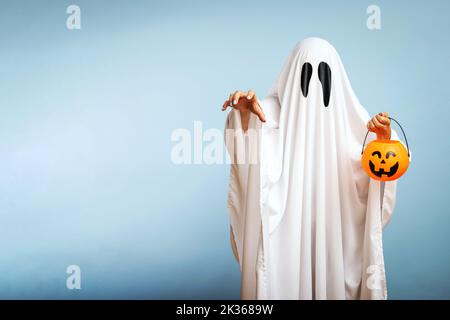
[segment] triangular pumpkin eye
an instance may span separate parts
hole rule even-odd
[[[322,84],[323,98],[324,103],[325,107],[327,107],[329,103],[331,91],[331,70],[328,64],[324,62],[319,63],[318,72],[318,76],[321,83]]]
[[[301,74],[301,89],[304,97],[307,97],[308,93],[309,85],[313,70],[312,65],[309,63],[307,62],[303,64]]]

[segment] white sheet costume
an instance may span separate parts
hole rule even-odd
[[[232,231],[232,242],[242,271],[241,298],[246,299],[385,299],[387,294],[382,246],[382,228],[390,219],[395,202],[396,181],[382,183],[369,179],[360,164],[362,143],[370,116],[361,105],[353,91],[337,52],[327,41],[316,38],[308,38],[299,43],[291,53],[268,97],[259,102],[268,120],[263,124],[252,113],[246,144],[238,143],[243,136],[238,134],[227,140],[227,148],[232,157],[244,150],[248,161],[254,155],[257,163],[231,164],[228,205]],[[240,111],[232,110],[228,115],[226,129],[241,129]],[[392,139],[397,139],[394,131]]]

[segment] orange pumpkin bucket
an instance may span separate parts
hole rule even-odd
[[[374,140],[369,143],[366,148],[364,148],[369,131],[367,131],[363,144],[361,153],[362,155],[361,163],[363,168],[368,175],[370,177],[376,180],[383,181],[390,181],[395,180],[402,176],[406,171],[410,162],[410,154],[409,147],[405,132],[397,120],[390,117],[388,118],[397,123],[401,130],[405,139],[407,150],[401,142],[397,140]]]

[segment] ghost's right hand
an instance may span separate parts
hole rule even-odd
[[[265,123],[265,116],[258,102],[257,98],[255,94],[251,89],[246,93],[241,91],[237,91],[231,94],[228,99],[224,102],[223,106],[222,111],[226,110],[229,106],[240,111],[241,117],[242,119],[246,119],[246,122],[243,121],[243,125],[245,132],[247,129],[250,112],[258,116],[259,120]]]

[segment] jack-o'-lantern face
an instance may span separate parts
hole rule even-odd
[[[373,161],[369,159],[369,167],[371,172],[375,175],[381,179],[382,175],[386,174],[388,178],[393,176],[398,170],[399,163],[397,162],[389,168],[390,167],[386,168],[387,170],[385,171],[385,168],[381,167],[382,164],[386,165],[386,161],[390,156],[392,157],[396,157],[396,154],[392,151],[388,151],[386,154],[385,159],[382,159],[383,156],[382,156],[380,151],[374,151],[372,154],[373,157],[376,156],[380,159],[381,159],[380,163],[380,167],[377,171],[375,168],[375,165]]]
[[[371,178],[382,181],[388,181],[397,179],[405,172],[409,165],[409,159],[408,154],[404,146],[399,141],[393,140],[375,140],[369,143],[364,151],[362,158],[362,165],[364,169]]]

